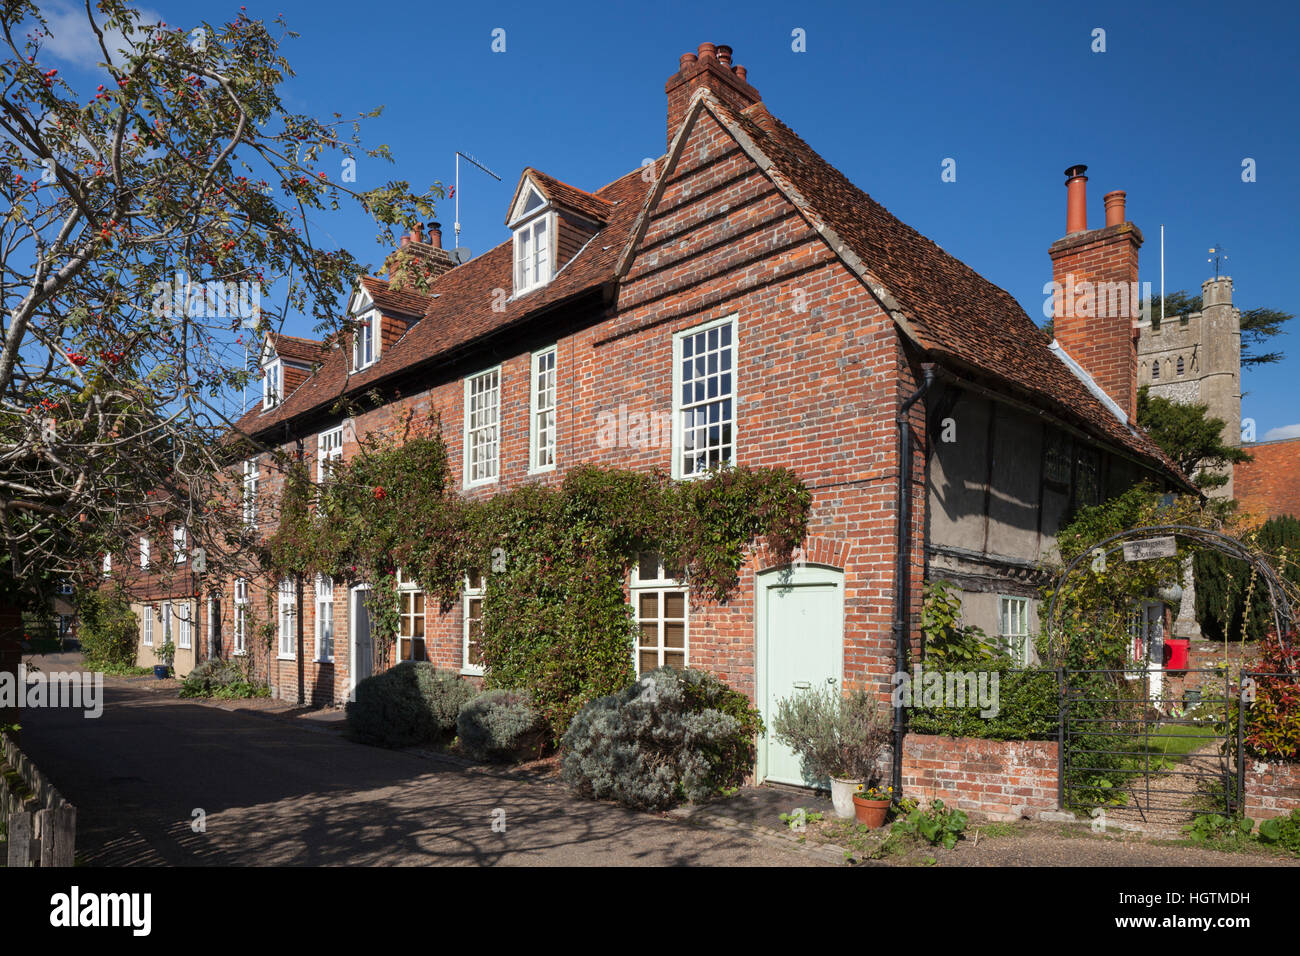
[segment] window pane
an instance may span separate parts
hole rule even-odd
[[[658,592],[643,593],[639,597],[639,616],[642,620],[651,619],[657,619],[658,615]]]
[[[653,670],[659,666],[657,650],[642,650],[639,654],[639,671],[642,673]]]
[[[664,622],[664,647],[685,649],[685,624],[678,622]]]
[[[659,557],[657,553],[653,552],[642,552],[639,554],[638,569],[638,576],[641,581],[649,581],[658,580],[659,575],[658,573]]]

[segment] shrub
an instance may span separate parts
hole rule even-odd
[[[981,707],[924,707],[915,699],[908,710],[907,727],[911,733],[1003,740],[1045,740],[1057,738],[1059,718],[1059,687],[1056,672],[1048,670],[1014,671],[1008,662],[997,662],[978,669],[998,674],[998,713],[988,717],[981,716]]]
[[[246,670],[240,663],[230,660],[209,660],[196,665],[183,680],[178,696],[183,698],[212,697],[239,699],[262,696],[268,693],[266,688],[251,681]]]
[[[1247,708],[1246,723],[1246,747],[1254,755],[1270,761],[1294,761],[1300,758],[1300,676],[1278,676],[1297,674],[1295,631],[1290,636],[1290,649],[1284,647],[1274,632],[1270,632],[1261,647],[1261,659],[1256,669],[1264,673],[1256,677],[1255,696]]]
[[[549,727],[542,715],[533,705],[530,695],[518,691],[499,689],[487,691],[473,698],[461,707],[456,723],[456,729],[461,748],[474,759],[492,761],[514,761],[538,757],[549,736]]]
[[[1288,817],[1277,817],[1261,822],[1259,826],[1259,840],[1264,843],[1281,847],[1300,856],[1300,810],[1292,810]]]
[[[664,667],[649,673],[617,693],[591,701],[578,712],[563,739],[562,779],[581,796],[612,800],[637,809],[664,809],[684,800],[703,802],[726,788],[739,786],[754,764],[756,736],[763,731],[761,719],[745,697],[704,671]]]
[[[119,595],[107,592],[89,591],[81,595],[77,609],[79,623],[78,634],[86,664],[92,668],[106,666],[127,667],[135,664],[139,623],[128,603]]]
[[[814,782],[831,777],[870,782],[877,777],[877,762],[888,740],[889,720],[875,699],[867,692],[859,690],[847,698],[824,688],[817,691],[808,691],[778,702],[773,728],[775,738],[792,748],[801,759],[804,775]]]
[[[472,694],[471,686],[453,673],[438,670],[432,664],[421,662],[403,662],[388,670],[363,680],[357,686],[354,700],[345,705],[348,725],[353,735],[363,742],[388,747],[401,747],[432,741],[448,735],[454,729],[460,708]]]

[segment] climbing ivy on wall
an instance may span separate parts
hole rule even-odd
[[[281,502],[281,523],[269,543],[269,570],[276,574],[326,574],[349,583],[371,583],[375,639],[389,647],[397,629],[397,573],[415,582],[444,613],[458,602],[466,576],[475,571],[485,577],[481,648],[487,686],[529,688],[558,738],[582,703],[624,687],[632,678],[633,617],[624,593],[625,579],[639,551],[658,551],[666,564],[682,568],[695,600],[726,601],[734,592],[747,548],[760,537],[775,554],[787,557],[805,536],[811,495],[790,470],[777,468],[727,468],[698,481],[674,482],[661,473],[583,466],[570,471],[558,485],[528,484],[485,500],[468,501],[455,492],[437,419],[416,422],[408,416],[397,438],[375,435],[362,440],[358,455],[337,467],[323,484],[312,484],[304,467],[290,468]]]

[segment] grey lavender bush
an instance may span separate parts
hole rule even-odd
[[[612,800],[638,809],[664,809],[685,800],[702,803],[726,788],[739,786],[753,766],[756,736],[763,730],[759,716],[745,697],[704,671],[663,667],[651,672],[618,693],[591,701],[576,715],[563,739],[562,779],[583,797]]]
[[[460,707],[474,694],[471,686],[454,673],[439,670],[426,662],[403,662],[388,670],[363,680],[357,686],[354,700],[346,705],[347,723],[352,734],[363,742],[388,747],[401,747],[432,741],[447,735],[455,728]]]
[[[472,758],[487,761],[511,761],[534,758],[540,755],[548,734],[548,725],[528,694],[518,691],[498,689],[487,691],[471,699],[461,707],[456,723],[457,733],[462,750]]]

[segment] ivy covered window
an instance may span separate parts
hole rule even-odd
[[[241,578],[235,580],[234,597],[234,620],[233,653],[237,655],[242,655],[246,653],[249,606],[249,583],[247,579]]]
[[[315,589],[316,597],[316,632],[317,660],[321,662],[332,662],[334,658],[334,584],[332,578],[326,575],[317,575]]]
[[[399,590],[398,655],[398,661],[428,661],[425,637],[425,595],[422,589],[406,586]]]
[[[732,316],[677,335],[674,339],[674,364],[673,397],[675,422],[673,476],[681,478],[705,474],[711,469],[735,463],[735,406],[736,318]]]
[[[286,578],[281,580],[278,590],[278,656],[283,659],[294,659],[296,655],[296,594],[293,579]]]
[[[500,371],[499,367],[465,379],[465,482],[467,486],[495,481],[499,473],[499,435]]]
[[[688,589],[682,582],[680,569],[666,567],[657,553],[644,552],[639,555],[633,570],[631,586],[637,638],[635,654],[635,666],[638,675],[662,666],[685,667],[688,663]]]
[[[471,572],[466,578],[463,599],[463,673],[474,675],[482,675],[483,669],[480,642],[482,624],[484,585],[482,575],[477,572]]]

